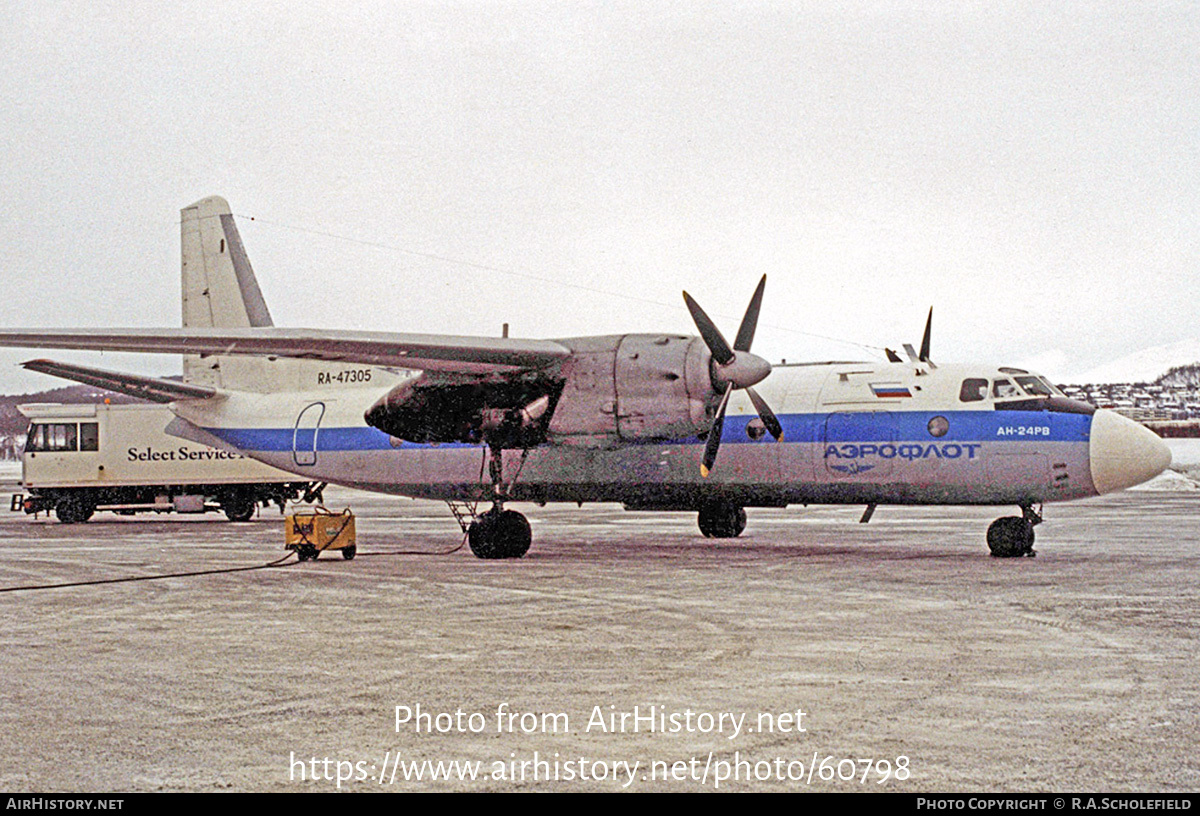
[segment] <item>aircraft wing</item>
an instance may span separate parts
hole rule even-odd
[[[216,397],[220,393],[217,389],[170,380],[130,374],[60,362],[39,359],[21,363],[24,368],[155,402],[163,403],[186,399],[200,399]]]
[[[547,367],[570,356],[569,349],[556,342],[544,340],[372,332],[270,328],[238,329],[194,329],[14,330],[0,331],[0,346],[135,352],[280,357],[436,371],[479,374],[501,373]]]

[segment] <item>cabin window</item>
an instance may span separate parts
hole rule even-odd
[[[999,378],[993,381],[993,397],[1000,399],[1024,396],[1021,390],[1007,378]]]
[[[985,399],[987,395],[989,384],[987,379],[977,378],[971,378],[963,380],[960,390],[960,401],[965,402],[981,401]]]
[[[78,426],[74,423],[39,423],[31,426],[27,440],[26,447],[26,452],[55,452],[78,451]]]
[[[93,452],[98,451],[98,423],[80,423],[79,446],[79,450],[83,452]]]

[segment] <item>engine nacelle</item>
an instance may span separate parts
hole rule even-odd
[[[366,423],[391,435],[412,442],[488,442],[508,449],[547,443],[607,445],[631,441],[692,439],[709,428],[717,400],[710,374],[710,353],[699,337],[637,334],[557,341],[571,348],[572,355],[553,371],[527,372],[517,377],[496,378],[427,372],[397,385],[366,412]]]
[[[551,441],[589,444],[644,440],[672,440],[692,438],[709,428],[715,396],[709,371],[710,353],[698,337],[660,334],[637,334],[558,341],[572,349],[572,357],[563,364],[564,387],[548,427]]]
[[[530,447],[545,441],[547,422],[562,385],[561,379],[532,373],[510,380],[493,381],[466,375],[449,375],[426,372],[396,386],[376,402],[365,414],[366,423],[392,436],[411,442],[489,442],[505,448]]]

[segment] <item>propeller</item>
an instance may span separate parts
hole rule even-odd
[[[701,475],[707,477],[715,463],[728,402],[734,389],[744,389],[768,432],[779,442],[783,437],[783,429],[777,417],[752,387],[770,375],[771,366],[766,360],[750,352],[760,311],[766,279],[765,274],[760,280],[739,327],[732,348],[715,324],[694,299],[685,291],[683,297],[700,334],[711,354],[710,377],[714,390],[722,395],[707,435],[705,450],[701,466]]]

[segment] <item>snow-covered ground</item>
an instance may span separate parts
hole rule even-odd
[[[1188,438],[1173,438],[1164,440],[1172,451],[1172,466],[1160,476],[1132,489],[1137,490],[1200,491],[1200,439]]]
[[[14,483],[20,481],[22,465],[20,461],[8,461],[0,460],[0,483]]]

